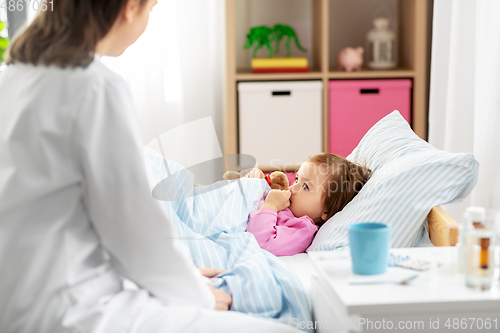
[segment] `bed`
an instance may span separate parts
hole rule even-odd
[[[194,186],[193,176],[189,171],[173,161],[169,161],[153,150],[146,148],[145,153],[146,169],[155,198],[162,201],[169,219],[175,227],[179,236],[189,249],[197,267],[207,267],[225,269],[224,273],[214,278],[214,286],[227,292],[234,298],[231,310],[238,311],[261,317],[272,318],[292,326],[294,322],[308,322],[312,319],[309,295],[311,271],[307,253],[279,258],[260,248],[252,234],[245,232],[249,213],[256,209],[258,202],[269,188],[265,180],[245,178],[233,181],[222,181],[206,186]],[[347,225],[362,221],[382,222],[392,225],[392,247],[441,246],[456,244],[456,223],[438,206],[463,200],[472,190],[477,180],[478,163],[472,154],[446,152],[438,150],[416,136],[399,112],[395,111],[381,120],[368,131],[348,159],[352,161],[369,167],[373,173],[371,178],[351,202],[324,224],[319,230],[307,251],[329,251],[333,254],[348,249]]]
[[[428,216],[429,235],[430,240],[434,246],[455,246],[458,240],[458,225],[454,219],[448,214],[439,206],[432,208],[432,209]]]

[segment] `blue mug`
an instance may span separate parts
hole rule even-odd
[[[391,235],[391,230],[390,226],[380,223],[358,223],[348,226],[350,248],[352,260],[353,273],[367,275],[372,275],[385,273],[387,269]]]

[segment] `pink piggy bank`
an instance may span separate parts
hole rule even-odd
[[[354,49],[349,47],[343,49],[338,53],[337,58],[338,70],[343,70],[347,71],[360,70],[363,63],[363,55],[364,51],[363,47],[358,47]]]

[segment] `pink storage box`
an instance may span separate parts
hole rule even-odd
[[[351,153],[368,130],[379,120],[394,110],[398,110],[411,126],[411,93],[412,81],[408,79],[395,79],[393,80],[332,80],[329,84],[329,101],[330,105],[329,116],[329,133],[330,152],[345,157]]]

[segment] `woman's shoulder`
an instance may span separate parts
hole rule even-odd
[[[22,71],[36,71],[47,79],[50,80],[57,80],[61,82],[69,82],[73,87],[77,86],[82,88],[86,86],[98,84],[98,85],[115,86],[123,87],[125,84],[124,79],[110,69],[97,57],[86,67],[64,68],[53,66],[35,66],[28,64],[13,64]]]
[[[129,98],[129,90],[123,78],[114,72],[99,60],[95,59],[91,64],[84,68],[64,70],[60,72],[62,82],[63,81],[67,81],[69,87],[72,87],[70,93],[75,95],[75,99],[80,99],[108,101],[118,102],[120,100]]]
[[[121,90],[126,89],[126,83],[122,77],[111,70],[98,59],[96,59],[85,68],[80,68],[68,71],[64,73],[83,86],[98,86],[100,92],[105,92],[108,90]]]
[[[106,84],[115,85],[125,85],[124,79],[119,75],[114,72],[110,69],[99,59],[96,59],[85,69],[86,71],[85,75],[94,78],[98,79],[102,81]]]
[[[28,88],[31,82],[37,82],[37,92],[45,96],[56,93],[70,99],[76,98],[84,92],[92,92],[98,94],[109,92],[127,92],[126,84],[123,78],[108,68],[98,59],[96,59],[86,67],[64,68],[51,65],[52,66],[37,65],[22,63],[15,63],[8,66],[1,74],[0,81],[5,81],[15,83],[19,86]]]

